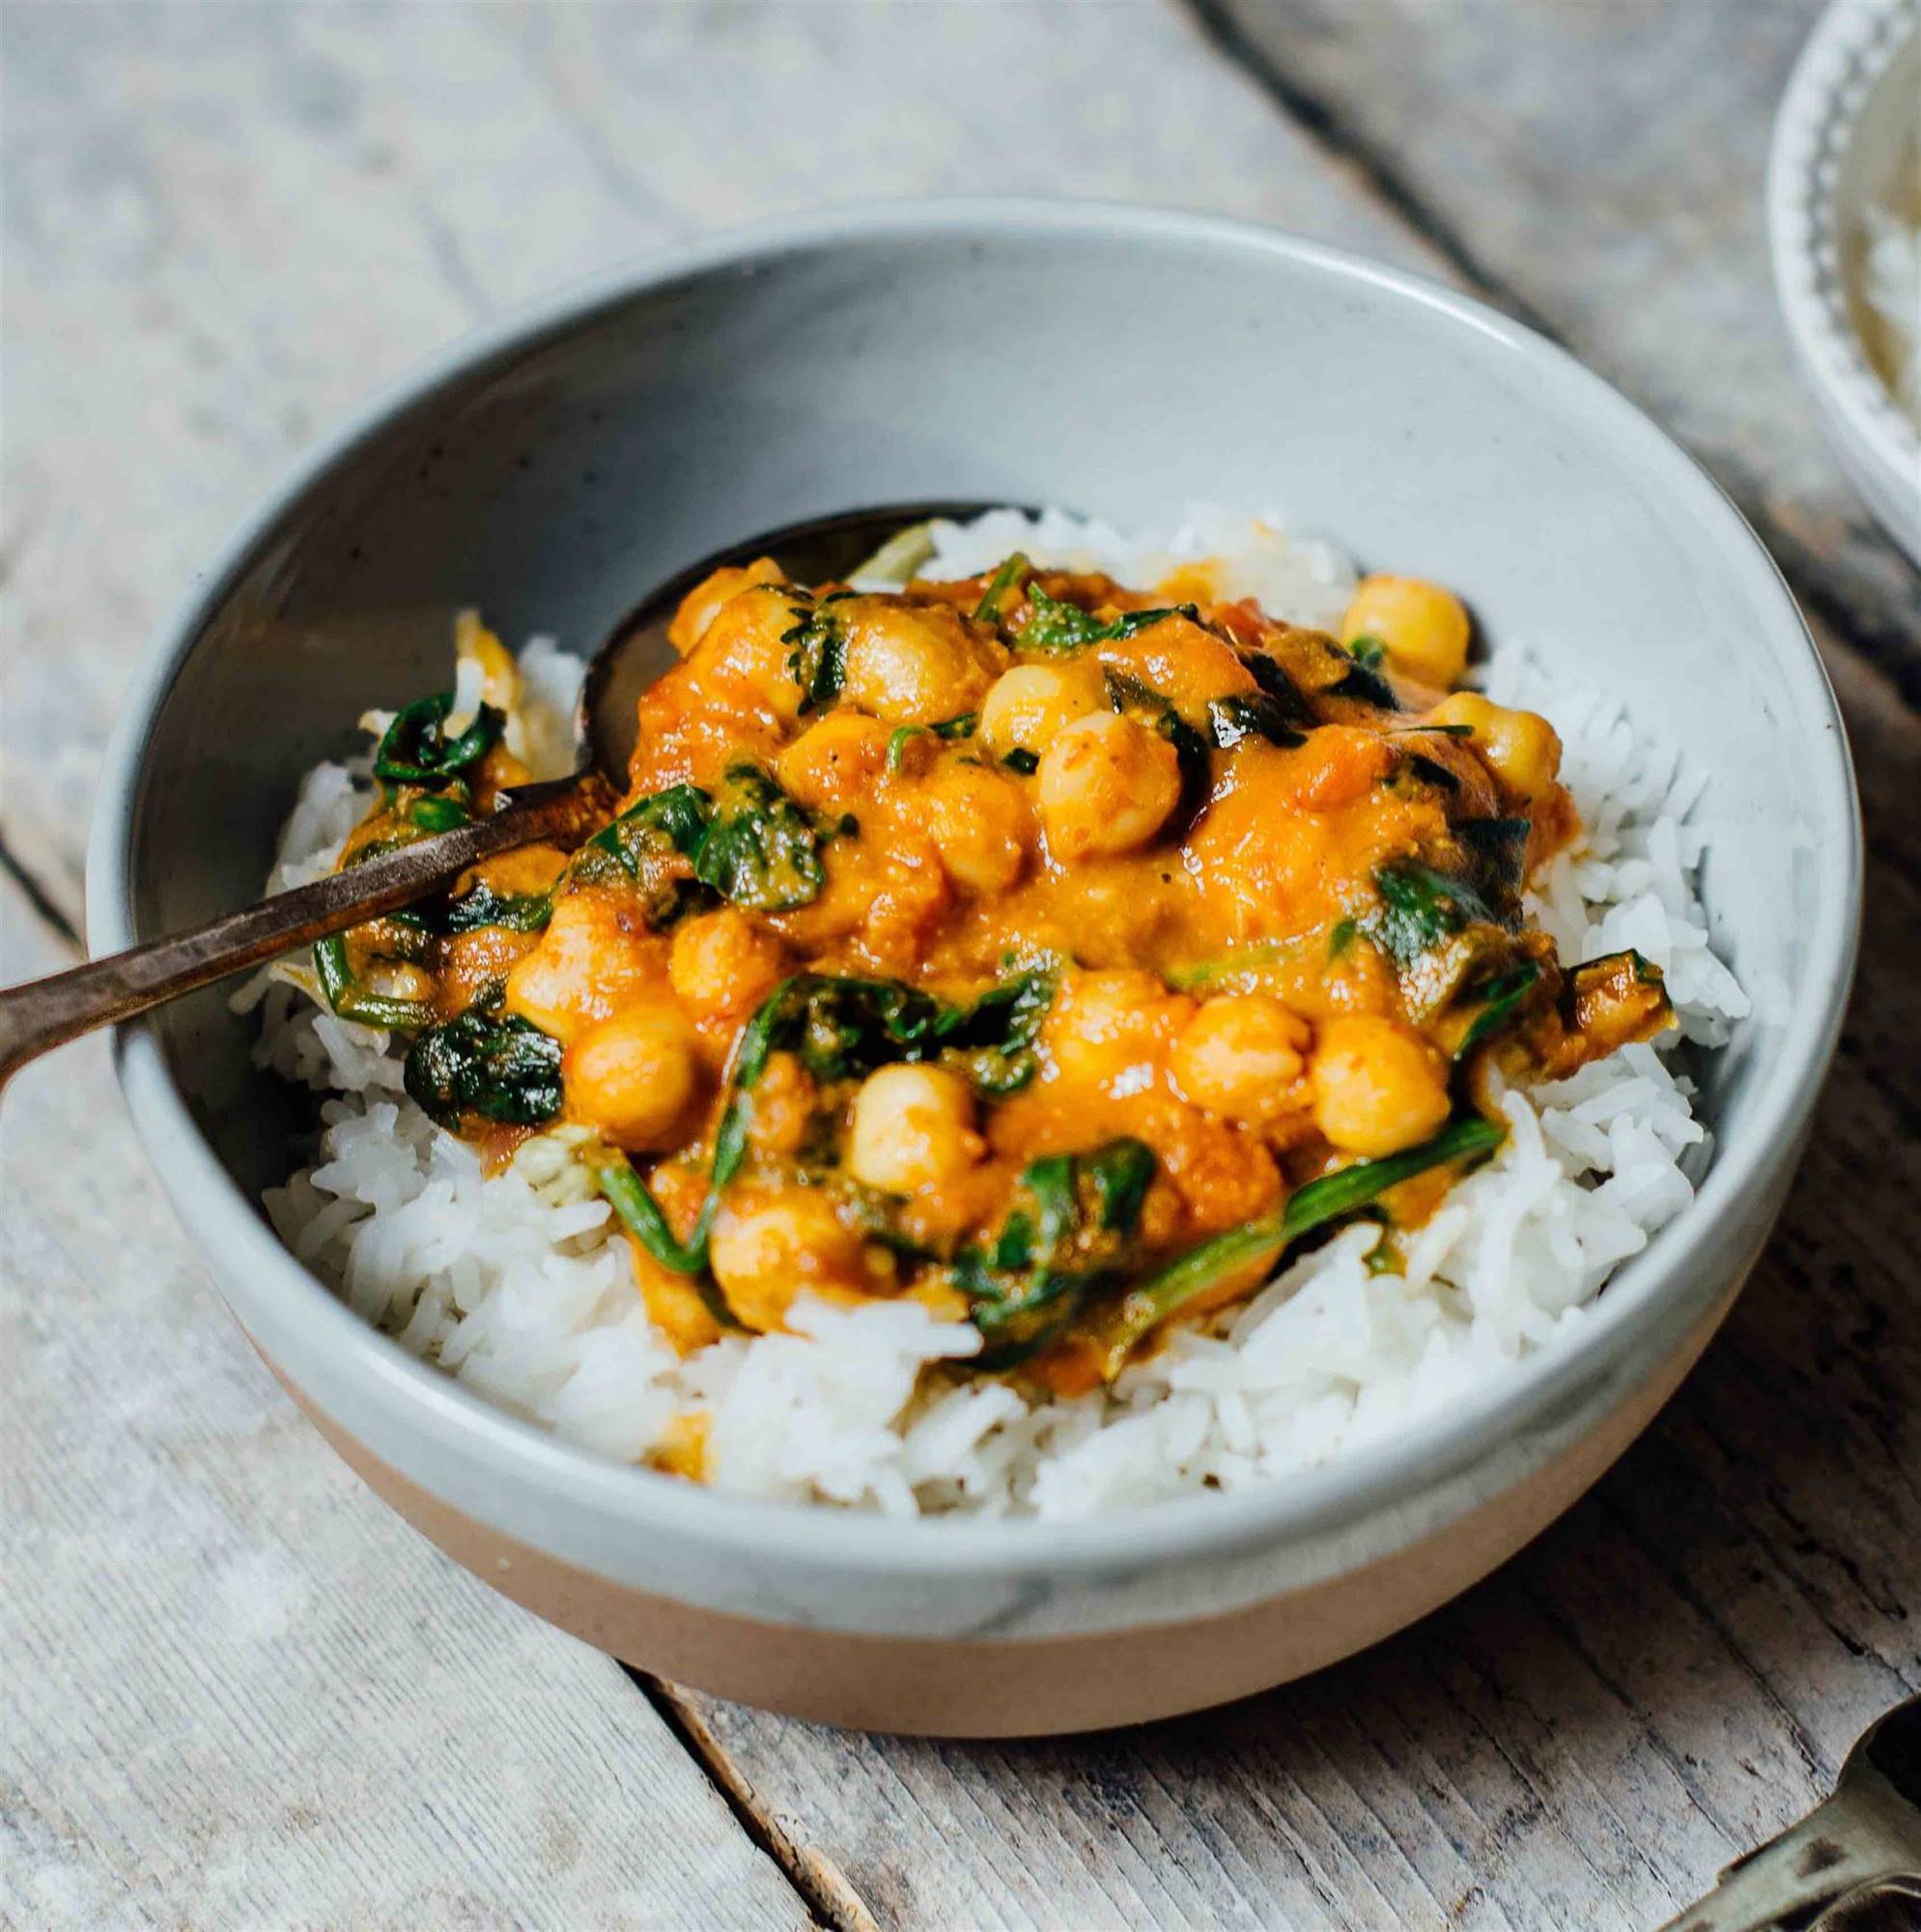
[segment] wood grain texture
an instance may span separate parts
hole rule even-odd
[[[1805,600],[1858,650],[1870,653],[1910,704],[1921,708],[1921,580],[1850,490],[1792,366],[1768,267],[1763,186],[1773,113],[1821,0],[1190,0],[1223,49],[1333,149],[1365,169],[1375,186],[1450,262],[1454,274],[1557,339],[1643,405],[1703,460],[1761,529]]]
[[[656,1925],[805,1926],[810,1917],[777,1866],[742,1831],[712,1783],[613,1664],[497,1598],[396,1521],[317,1442],[220,1308],[132,1139],[99,1037],[19,1075],[0,1115],[4,1513],[0,1513],[0,1622],[7,1719],[0,1728],[0,1922],[49,1929],[151,1922],[190,1925]],[[64,955],[13,887],[0,881],[0,968],[10,980],[59,965]]]
[[[0,10],[6,432],[0,442],[0,831],[53,910],[77,921],[80,834],[102,736],[143,633],[292,453],[385,378],[478,316],[636,249],[737,219],[871,193],[1023,190],[1118,195],[1260,216],[1467,284],[1552,328],[1686,437],[1765,525],[1811,602],[1854,739],[1873,854],[1864,974],[1814,1148],[1779,1236],[1719,1343],[1654,1429],[1585,1504],[1481,1589],[1367,1658],[1230,1711],[1104,1739],[987,1747],[847,1737],[650,1686],[653,1708],[606,1664],[468,1586],[360,1494],[267,1383],[170,1227],[90,1046],[28,1074],[7,1107],[10,1289],[6,1610],[8,1716],[7,1879],[18,1918],[222,1919],[348,1917],[370,1873],[406,1875],[405,1923],[437,1926],[535,1914],[709,1924],[727,1908],[857,1926],[1648,1927],[1702,1888],[1718,1864],[1822,1796],[1855,1732],[1921,1674],[1921,1455],[1909,1394],[1921,1376],[1920,1074],[1921,726],[1897,696],[1921,653],[1916,583],[1845,494],[1779,342],[1759,226],[1759,166],[1773,94],[1813,4],[1293,0],[1274,8],[807,3],[525,9],[219,7]],[[84,1347],[109,1336],[130,1363],[104,1401],[80,1389]],[[582,1830],[572,1865],[540,1836],[542,1778]],[[467,1792],[453,1772],[500,1759],[507,1793]],[[726,1823],[718,1785],[795,1884]],[[26,1094],[53,1124],[22,1139]]]

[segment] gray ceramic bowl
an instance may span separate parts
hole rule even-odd
[[[107,952],[253,897],[299,772],[348,743],[355,714],[441,677],[451,611],[477,602],[510,637],[544,628],[585,647],[652,582],[726,540],[839,506],[943,497],[1057,501],[1128,523],[1195,499],[1282,507],[1368,558],[1459,586],[1496,649],[1515,639],[1619,695],[1710,775],[1706,888],[1718,945],[1763,1000],[1709,1073],[1703,1103],[1719,1150],[1697,1204],[1613,1280],[1577,1348],[1540,1358],[1395,1439],[1270,1488],[1073,1523],[886,1520],[720,1496],[571,1447],[485,1404],[358,1321],[277,1244],[254,1202],[286,1169],[286,1097],[248,1065],[250,1029],[209,994],[122,1037],[123,1084],[149,1152],[240,1321],[331,1440],[405,1514],[489,1581],[576,1633],[661,1672],[754,1702],[865,1726],[989,1733],[1072,1728],[1183,1711],[1272,1684],[1370,1643],[1465,1587],[1540,1529],[1609,1463],[1672,1389],[1726,1310],[1777,1212],[1839,1025],[1856,940],[1860,838],[1843,730],[1814,649],[1769,559],[1717,490],[1649,421],[1557,350],[1467,299],[1332,250],[1216,220],[1083,206],[948,204],[812,216],[660,256],[490,328],[396,387],[299,468],[237,536],[155,642],[107,759],[91,850],[90,929]]]

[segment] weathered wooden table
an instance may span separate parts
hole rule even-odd
[[[1152,1925],[1646,1928],[1825,1791],[1851,1737],[1921,1677],[1921,1466],[1913,1402],[1920,1376],[1921,584],[1847,493],[1789,368],[1766,275],[1759,195],[1767,125],[1811,0],[1201,0],[1079,5],[748,3],[537,7],[7,6],[4,61],[4,975],[52,970],[80,949],[82,838],[101,741],[153,620],[290,456],[387,375],[494,309],[651,243],[824,199],[958,190],[1075,192],[1229,211],[1352,244],[1474,290],[1565,342],[1663,419],[1721,479],[1776,552],[1815,625],[1855,739],[1870,847],[1866,957],[1814,1147],[1781,1231],[1721,1339],[1648,1436],[1568,1518],[1487,1583],[1397,1640],[1317,1678],[1222,1713],[1096,1740],[975,1747],[834,1735],[640,1680],[487,1593],[402,1526],[333,1460],[246,1350],[147,1175],[96,1040],[40,1065],[8,1096],[5,1128],[4,1856],[0,1915],[19,1924]]]

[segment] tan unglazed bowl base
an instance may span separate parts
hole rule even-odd
[[[1646,1382],[1589,1434],[1525,1480],[1438,1533],[1387,1558],[1226,1614],[1089,1634],[1003,1640],[911,1639],[775,1624],[698,1607],[618,1584],[515,1541],[446,1505],[370,1452],[314,1406],[269,1360],[268,1365],[338,1454],[409,1522],[479,1578],[544,1619],[646,1671],[723,1697],[814,1721],[880,1731],[982,1738],[1093,1730],[1178,1715],[1260,1691],[1345,1658],[1399,1631],[1481,1579],[1559,1516],[1606,1470],[1655,1414],[1698,1357],[1735,1298],[1738,1280]]]

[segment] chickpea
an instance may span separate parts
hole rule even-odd
[[[980,895],[1001,891],[1012,885],[1024,867],[1032,838],[1032,819],[1017,786],[976,762],[948,762],[919,788],[915,797],[915,813],[939,852],[944,869],[957,885]]]
[[[861,1237],[841,1223],[829,1197],[819,1190],[795,1188],[770,1194],[737,1190],[719,1209],[711,1235],[710,1266],[733,1313],[747,1327],[764,1332],[780,1327],[792,1300],[805,1292],[830,1301],[846,1302],[890,1283],[870,1265]]]
[[[784,637],[797,624],[797,599],[789,591],[767,584],[742,589],[724,603],[709,623],[688,664],[701,686],[731,685],[743,689],[783,722],[790,724],[798,718],[804,694],[787,668],[791,649]]]
[[[1545,797],[1557,783],[1562,749],[1559,737],[1546,720],[1534,713],[1496,705],[1477,692],[1458,692],[1448,696],[1427,715],[1430,723],[1467,724],[1472,728],[1472,744],[1506,790],[1520,800],[1533,801]]]
[[[942,1067],[897,1065],[879,1068],[862,1085],[853,1107],[847,1156],[849,1170],[862,1183],[892,1193],[904,1193],[955,1177],[973,1165],[984,1151],[984,1143],[974,1130],[974,1094],[965,1081]]]
[[[1252,694],[1259,690],[1256,679],[1230,646],[1184,615],[1167,616],[1132,637],[1099,646],[1101,664],[1138,679],[1163,695],[1185,721],[1198,727],[1205,727],[1211,699]]]
[[[1444,1123],[1450,1112],[1446,1062],[1430,1044],[1404,1025],[1383,1016],[1348,1014],[1322,1023],[1312,1065],[1314,1121],[1321,1133],[1338,1149],[1370,1157],[1391,1154],[1427,1139]]]
[[[685,596],[668,627],[668,640],[683,658],[693,651],[724,605],[748,588],[762,584],[777,584],[783,581],[780,567],[773,558],[763,556],[745,566],[728,566],[718,569]]]
[[[561,1066],[570,1116],[598,1127],[608,1141],[628,1150],[664,1150],[675,1143],[700,1081],[695,1035],[684,1014],[669,1001],[654,1001],[627,1008],[584,1033],[566,1050]]]
[[[561,895],[537,945],[512,967],[505,989],[505,1007],[565,1043],[658,985],[663,946],[646,928],[641,913],[625,893],[583,888]]]
[[[1178,1091],[1191,1103],[1247,1125],[1262,1124],[1293,1109],[1295,1098],[1290,1092],[1303,1075],[1311,1035],[1307,1022],[1277,1000],[1264,994],[1220,997],[1206,1002],[1180,1035],[1170,1065]]]
[[[682,921],[674,933],[668,963],[669,980],[677,1000],[699,1022],[744,1020],[787,975],[787,952],[778,936],[751,922],[738,909],[730,906]]]
[[[1170,993],[1156,976],[1138,969],[1069,973],[1042,1027],[1041,1042],[1059,1076],[1074,1083],[1109,1085],[1123,1080],[1144,1087],[1149,1081],[1195,1012],[1195,1002],[1187,996]]]
[[[1445,689],[1457,681],[1465,670],[1471,625],[1461,602],[1443,586],[1425,581],[1389,575],[1372,575],[1362,581],[1342,621],[1341,640],[1347,645],[1364,636],[1373,636],[1387,648],[1392,668],[1423,682]]]
[[[1041,757],[1037,772],[1037,796],[1050,852],[1059,860],[1077,861],[1132,850],[1150,841],[1173,810],[1180,796],[1181,777],[1177,753],[1169,739],[1130,719],[1108,711],[1077,719],[1058,735]]]
[[[692,1279],[664,1268],[631,1232],[627,1236],[637,1286],[649,1318],[682,1356],[720,1339],[720,1325]]]
[[[958,611],[946,606],[913,606],[881,597],[855,597],[833,607],[846,639],[846,666],[842,696],[846,703],[894,724],[933,724],[975,707],[1005,658],[998,646],[972,633]]]
[[[997,679],[981,703],[976,736],[989,753],[1002,759],[1016,749],[1041,754],[1064,727],[1080,718],[1108,708],[1102,684],[1095,667],[1080,663],[1062,665],[1018,664]]]
[[[884,770],[890,726],[855,710],[834,710],[813,723],[777,755],[775,772],[783,788],[799,802],[815,810],[842,810],[854,805],[869,791]]]

